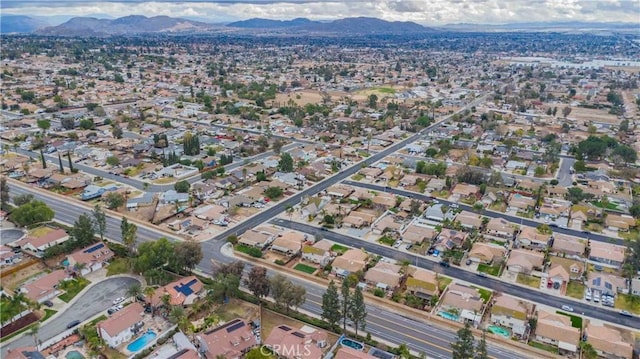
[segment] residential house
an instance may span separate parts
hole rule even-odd
[[[374,267],[369,269],[364,276],[366,283],[370,286],[389,291],[395,290],[399,285],[402,278],[400,271],[402,267],[396,264],[380,261]]]
[[[305,244],[302,248],[302,259],[309,262],[317,264],[323,267],[330,263],[333,258],[333,255],[331,250],[333,243],[325,239],[323,239],[312,245]]]
[[[572,211],[570,215],[571,217],[571,223],[573,227],[581,228],[588,220],[590,216],[586,213],[582,211]]]
[[[626,359],[631,359],[633,356],[633,344],[625,340],[619,330],[610,326],[598,325],[590,322],[584,329],[584,336],[587,342],[591,344],[598,354],[599,356],[607,358]]]
[[[343,218],[343,225],[348,227],[355,228],[361,228],[370,225],[376,218],[374,214],[357,211],[349,213],[350,214]]]
[[[417,181],[420,177],[417,176],[412,174],[407,174],[400,180],[399,184],[403,187],[412,186],[416,185]]]
[[[10,248],[6,246],[2,245],[0,245],[0,265],[4,266],[5,265],[11,265],[16,263],[20,261],[21,260],[21,256]]]
[[[512,223],[502,218],[495,217],[488,222],[486,226],[486,234],[487,234],[497,239],[502,239],[509,240],[513,239],[515,234],[516,230]]]
[[[513,193],[510,197],[508,204],[508,209],[512,211],[521,211],[525,212],[533,208],[536,203],[535,199],[517,193]]]
[[[209,221],[220,220],[225,218],[226,208],[220,205],[206,205],[196,209],[193,213],[195,217],[200,219]]]
[[[199,352],[207,359],[213,359],[221,357],[228,359],[240,359],[252,348],[259,344],[250,325],[243,319],[238,318],[230,321],[219,327],[196,336],[199,343]]]
[[[468,236],[468,233],[447,228],[443,228],[440,233],[439,233],[435,243],[435,248],[441,252],[454,249],[462,246],[462,245]]]
[[[480,321],[482,317],[482,311],[484,304],[478,289],[457,283],[452,283],[448,288],[441,300],[439,311],[447,312],[453,310],[457,310],[459,321],[467,320],[472,322],[476,326]]]
[[[58,288],[59,282],[69,279],[67,272],[61,269],[52,272],[29,282],[21,287],[20,290],[30,301],[41,303],[47,300],[54,298],[62,293]]]
[[[536,228],[525,226],[523,226],[520,232],[517,236],[516,242],[519,246],[530,249],[539,250],[545,250],[549,243],[551,238],[551,234],[543,234],[539,232]]]
[[[434,204],[426,209],[423,215],[426,219],[439,222],[443,222],[446,218],[453,218],[453,216],[451,215],[446,215],[443,211],[443,204]]]
[[[460,183],[456,184],[452,191],[451,190],[452,195],[457,196],[457,198],[465,198],[473,196],[476,196],[480,191],[479,187],[475,185],[469,184]]]
[[[334,197],[335,198],[347,198],[355,191],[354,187],[348,185],[340,184],[336,184],[327,188],[326,193],[330,196]]]
[[[568,218],[571,206],[571,202],[567,201],[555,200],[550,201],[550,200],[545,199],[540,206],[539,213],[544,217],[548,217],[553,219],[557,219],[563,217]]]
[[[344,278],[350,274],[355,272],[362,271],[365,267],[368,258],[368,254],[360,249],[350,249],[340,256],[336,257],[332,263],[332,272],[339,277]]]
[[[161,192],[159,196],[159,200],[160,204],[185,203],[189,201],[189,194],[187,193],[180,193],[174,190],[167,190],[169,191]]]
[[[571,278],[569,271],[567,271],[563,265],[557,264],[551,264],[546,275],[549,282],[552,283],[553,288],[558,289],[562,288],[568,284]]]
[[[372,228],[372,232],[379,235],[387,231],[396,231],[400,230],[402,226],[402,222],[398,221],[396,217],[393,213],[389,212],[373,223]]]
[[[575,258],[582,258],[585,253],[586,248],[586,244],[583,240],[578,237],[565,234],[561,233],[554,233],[553,238],[553,244],[551,248],[553,253],[570,257]]]
[[[605,219],[605,223],[608,229],[612,231],[625,231],[623,232],[629,231],[630,227],[635,227],[636,223],[635,219],[631,216],[627,215],[622,215],[609,213]]]
[[[187,276],[189,277],[182,278],[156,289],[152,297],[146,299],[147,303],[154,307],[164,306],[163,297],[168,296],[169,298],[169,305],[174,306],[185,306],[193,304],[193,302],[199,298],[203,291],[203,283],[194,276]]]
[[[627,283],[626,279],[615,275],[602,272],[589,272],[588,274],[587,287],[594,291],[600,292],[602,294],[608,294],[614,296],[619,293],[626,293],[628,290]]]
[[[434,228],[420,225],[413,223],[407,226],[406,225],[404,232],[401,233],[401,237],[402,241],[416,244],[420,244],[424,241],[429,241],[433,240],[436,236],[437,232]]]
[[[535,340],[539,342],[551,345],[561,350],[574,353],[577,352],[580,339],[580,329],[572,326],[570,317],[562,315],[539,310],[537,323],[535,333]]]
[[[522,337],[525,335],[528,325],[528,321],[533,309],[533,305],[516,298],[505,295],[501,295],[496,297],[491,308],[491,322],[494,324],[509,328],[511,329],[513,334]]]
[[[495,244],[479,242],[475,242],[472,247],[468,254],[468,258],[475,262],[487,264],[491,264],[505,258],[507,250],[502,246],[495,245]]]
[[[378,177],[383,173],[383,170],[379,168],[375,167],[365,167],[367,168],[363,168],[358,172],[361,174],[366,177],[364,178],[371,181],[374,180]]]
[[[344,346],[340,346],[338,350],[333,358],[336,359],[376,359],[379,357],[374,356],[363,351],[358,350],[348,347]]]
[[[515,273],[520,273],[529,274],[533,271],[541,271],[544,263],[544,254],[539,252],[522,249],[513,249],[510,254],[506,264],[509,271]]]
[[[595,264],[599,264],[605,266],[619,269],[626,258],[625,253],[626,248],[623,246],[604,242],[594,241],[590,241],[589,261]]]
[[[387,210],[396,206],[396,197],[389,193],[384,192],[376,194],[372,201],[374,205],[378,206],[386,210]]]
[[[135,302],[115,313],[109,318],[97,324],[96,327],[98,334],[105,342],[108,346],[114,348],[129,341],[143,329],[144,324],[143,320],[144,308],[140,303]]]
[[[287,256],[294,256],[298,255],[301,251],[302,245],[306,238],[302,233],[295,231],[285,231],[278,236],[272,243],[270,248],[271,250]]]
[[[45,234],[38,237],[27,236],[17,241],[7,244],[9,246],[33,252],[36,256],[41,257],[48,248],[64,243],[69,239],[69,235],[62,229],[51,229]]]
[[[433,296],[439,294],[438,281],[437,274],[435,273],[421,268],[410,266],[408,269],[408,276],[406,279],[406,290],[411,294],[417,297],[425,299],[429,299]]]
[[[482,218],[477,214],[472,212],[466,211],[462,211],[455,216],[455,221],[459,222],[462,227],[469,229],[479,229],[482,225]]]
[[[365,201],[370,200],[372,201],[375,196],[375,194],[366,189],[358,187],[356,187],[350,196],[349,199],[359,201]]]
[[[583,260],[577,259],[563,258],[555,256],[550,256],[550,268],[559,265],[563,267],[565,271],[569,274],[569,279],[574,280],[581,280],[583,274],[585,269],[585,264]]]
[[[258,227],[247,231],[242,234],[239,239],[239,244],[251,247],[256,247],[262,249],[266,248],[276,237],[278,233],[270,228],[266,227]]]
[[[439,191],[443,190],[446,186],[446,182],[444,179],[432,178],[428,183],[425,189],[429,192],[435,191]]]
[[[67,256],[69,267],[79,271],[82,276],[100,269],[110,261],[115,255],[103,241],[78,250]]]
[[[279,358],[286,359],[313,358],[322,358],[323,354],[327,347],[327,340],[328,336],[327,332],[313,328],[304,324],[300,329],[294,329],[286,325],[280,325],[273,328],[271,332],[264,342],[264,345],[269,348],[277,354]]]

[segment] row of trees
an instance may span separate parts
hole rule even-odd
[[[338,323],[342,321],[343,331],[346,334],[346,327],[349,320],[353,325],[356,335],[358,334],[358,329],[364,329],[365,327],[367,313],[362,290],[358,285],[354,291],[351,291],[347,280],[343,280],[340,293],[338,293],[338,289],[334,281],[330,282],[326,291],[322,297],[322,312],[321,317],[325,320],[335,329]]]
[[[184,134],[183,141],[184,154],[188,156],[192,156],[200,154],[200,145],[199,138],[196,134],[195,136],[190,132],[188,131]]]

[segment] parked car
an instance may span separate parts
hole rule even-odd
[[[450,262],[445,260],[439,262],[440,266],[446,267],[450,267]]]
[[[113,304],[116,305],[123,302],[126,299],[123,297],[119,297],[113,300]]]
[[[52,307],[53,305],[53,303],[49,300],[47,300],[43,302],[44,305],[48,307]]]
[[[70,329],[74,327],[79,325],[82,322],[79,320],[75,320],[71,322],[67,325],[67,329]]]
[[[471,265],[472,261],[470,258],[468,258],[465,263],[467,265]]]
[[[573,307],[566,305],[562,305],[562,307],[561,308],[566,311],[571,312],[575,311],[574,310]]]
[[[620,311],[620,315],[622,315],[628,317],[633,317],[633,315],[629,312],[625,310],[621,310],[623,311]]]

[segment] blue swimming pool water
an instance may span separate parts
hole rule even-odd
[[[85,359],[85,358],[82,354],[77,351],[70,351],[65,355],[66,359]]]
[[[65,260],[61,261],[61,264],[66,267],[69,266],[69,262],[68,259],[63,259]]]
[[[489,331],[495,334],[500,335],[506,338],[510,338],[510,333],[508,330],[498,326],[492,326],[494,325],[488,327],[488,329]]]
[[[446,319],[452,320],[454,321],[458,321],[459,317],[457,315],[447,312],[442,311],[438,312],[438,315]]]
[[[154,339],[157,335],[156,333],[151,330],[149,330],[144,334],[133,342],[128,345],[127,348],[130,352],[136,352],[142,349],[143,348]]]
[[[364,345],[362,343],[358,342],[355,341],[348,338],[343,338],[340,343],[341,343],[341,345],[349,347],[359,351],[361,351],[364,349]]]

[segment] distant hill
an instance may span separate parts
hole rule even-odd
[[[382,34],[395,33],[420,33],[434,30],[412,22],[391,22],[375,18],[363,17],[357,17],[355,18],[347,18],[326,22],[311,21],[307,19],[301,18],[286,21],[263,19],[257,18],[231,23],[226,26],[231,27],[249,29],[295,30],[296,31],[347,34],[374,34],[378,33]]]
[[[228,27],[232,27],[252,29],[274,29],[295,27],[299,27],[319,23],[305,18],[298,18],[291,20],[275,20],[259,18],[254,18],[252,19],[234,22],[227,24]]]
[[[132,15],[115,19],[99,19],[92,17],[76,17],[71,19],[64,23],[57,26],[47,27],[36,31],[37,34],[45,35],[66,36],[107,36],[112,35],[135,34],[169,32],[197,32],[206,31],[214,26],[206,23],[179,18],[174,18],[166,16],[158,16],[149,18],[141,15]]]
[[[466,32],[565,32],[597,33],[605,31],[628,32],[633,32],[640,33],[640,28],[638,24],[630,23],[604,22],[589,22],[572,21],[568,22],[528,22],[520,23],[494,24],[474,24],[468,23],[448,24],[438,28],[444,30]]]
[[[30,33],[40,28],[48,26],[49,24],[41,20],[33,18],[28,16],[18,15],[0,15],[0,33],[4,34],[15,33]]]

